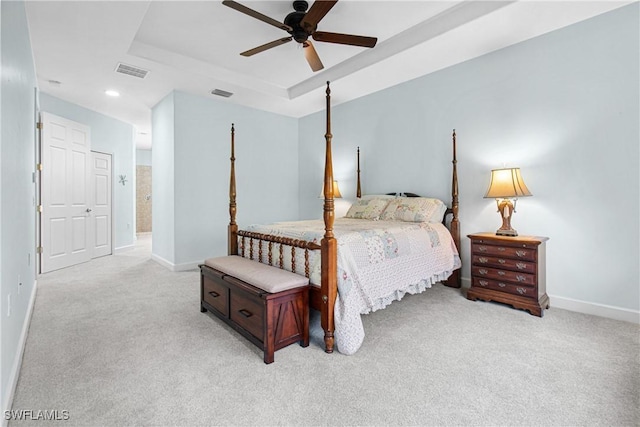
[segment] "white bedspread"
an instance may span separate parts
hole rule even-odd
[[[335,307],[335,339],[337,350],[344,354],[353,354],[360,348],[365,336],[360,315],[384,308],[395,300],[399,300],[407,293],[414,294],[422,292],[433,284],[449,277],[454,270],[460,267],[461,263],[454,241],[446,227],[438,223],[416,223],[396,221],[376,221],[345,218],[337,218],[334,227],[334,234],[338,242],[338,296]],[[266,225],[252,225],[245,230],[315,242],[319,244],[324,234],[324,223],[320,220],[283,222]],[[310,279],[313,284],[320,284],[320,251],[311,251],[310,262]],[[296,249],[296,272],[304,275],[304,250]],[[285,268],[290,269],[290,251],[285,249]],[[263,248],[263,260],[267,257],[267,249]],[[254,246],[254,260],[259,255]],[[277,258],[277,250],[274,254],[274,265]],[[246,247],[245,256],[249,257],[249,251]]]

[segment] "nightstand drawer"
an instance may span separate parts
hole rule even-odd
[[[491,289],[511,294],[532,298],[538,297],[536,296],[535,287],[526,285],[518,285],[507,282],[482,278],[473,277],[472,282],[473,280],[472,286],[476,286],[480,288]]]
[[[487,267],[477,266],[473,265],[472,268],[472,276],[476,277],[484,277],[497,280],[519,284],[533,286],[535,285],[535,274],[530,274]]]
[[[531,248],[523,247],[514,247],[485,244],[478,244],[474,242],[472,245],[472,254],[477,255],[487,255],[501,257],[507,257],[531,261],[536,261],[536,250]]]
[[[472,258],[473,265],[495,267],[503,269],[507,269],[535,274],[536,264],[532,262],[523,261],[515,259],[478,255],[474,255]]]

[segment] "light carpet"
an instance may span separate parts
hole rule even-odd
[[[39,276],[36,301],[12,410],[68,411],[67,421],[10,421],[10,425],[39,425],[58,424],[67,426],[164,425],[570,425],[635,426],[640,425],[640,345],[638,325],[551,308],[541,319],[501,304],[467,301],[459,290],[440,285],[364,317],[365,341],[356,355],[324,354],[317,315],[312,316],[313,341],[307,349],[295,344],[276,352],[274,364],[264,365],[260,350],[212,315],[199,311],[199,272],[171,272],[149,258],[150,240],[142,237],[135,250]]]

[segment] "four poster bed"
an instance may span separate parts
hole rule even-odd
[[[410,201],[404,197],[382,196],[362,199],[360,177],[360,153],[358,148],[357,198],[362,210],[354,209],[355,214],[336,220],[334,210],[330,89],[327,81],[323,220],[287,222],[267,225],[253,225],[244,230],[239,230],[236,220],[235,143],[235,128],[231,128],[231,158],[229,204],[230,222],[228,228],[228,254],[241,256],[303,275],[310,279],[309,305],[320,312],[326,353],[332,353],[336,344],[341,353],[351,354],[358,350],[364,337],[360,315],[383,308],[407,293],[419,293],[439,281],[450,287],[460,287],[460,237],[458,213],[458,192],[455,130],[453,134],[453,153],[452,202],[449,208],[437,199],[418,198]],[[427,219],[423,211],[414,212],[417,205],[428,206]],[[382,207],[381,214],[369,215],[376,204]],[[413,205],[411,213],[407,211],[407,205]]]

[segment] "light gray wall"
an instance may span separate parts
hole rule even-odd
[[[35,289],[35,185],[31,177],[35,169],[35,98],[36,78],[25,11],[23,2],[13,2],[1,1],[0,6],[1,32],[1,105],[0,196],[1,200],[0,219],[0,269],[1,273],[0,292],[1,365],[0,374],[0,390],[2,410],[8,409],[9,401],[17,376],[21,353],[23,334],[28,323],[30,300]],[[7,312],[9,295],[11,295],[11,313]]]
[[[151,166],[152,164],[152,150],[136,149],[136,165],[147,166]]]
[[[174,129],[161,130],[160,117],[169,118],[168,98],[153,109],[153,183],[154,205],[153,215],[154,253],[156,253],[156,238],[169,240],[165,233],[174,233],[173,258],[164,258],[179,268],[199,263],[208,257],[227,254],[226,232],[229,221],[228,206],[230,155],[230,129],[233,122],[236,127],[236,156],[238,223],[244,225],[256,222],[268,222],[298,218],[298,169],[297,120],[279,115],[203,97],[194,96],[181,92],[173,92]],[[170,223],[168,208],[161,213],[164,217],[156,219],[158,196],[160,191],[175,194],[173,231],[167,226],[157,227],[157,221]],[[175,179],[173,189],[165,189],[165,184],[156,181],[156,173],[170,174],[173,167]],[[169,256],[170,250],[160,251],[156,254]]]
[[[501,223],[493,200],[483,199],[492,167],[519,166],[533,197],[520,199],[512,223],[520,234],[547,235],[547,289],[553,304],[563,299],[565,304],[575,301],[638,311],[640,302],[638,280],[640,220],[639,197],[639,9],[637,3],[600,16],[333,108],[334,170],[344,196],[355,196],[355,146],[362,146],[363,192],[409,191],[450,200],[451,130],[457,128],[461,226],[463,234],[497,229]],[[321,203],[315,198],[322,174],[323,149],[319,141],[324,132],[323,112],[300,119],[300,217],[321,217]],[[463,277],[469,278],[469,240],[463,237]]]
[[[114,245],[115,250],[131,247],[134,241],[135,233],[135,150],[134,129],[132,125],[60,99],[45,93],[40,93],[40,106],[42,111],[47,112],[87,125],[91,128],[91,150],[112,154],[113,185]],[[118,175],[125,175],[127,180],[124,186],[119,182]]]
[[[153,256],[173,265],[175,258],[175,215],[174,196],[175,192],[174,179],[174,93],[172,92],[157,104],[152,110],[152,166],[152,228],[153,232],[152,247]]]

